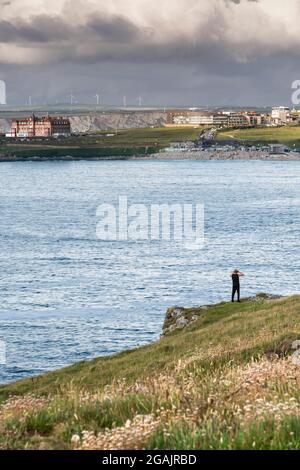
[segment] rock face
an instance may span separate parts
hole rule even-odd
[[[162,126],[166,123],[167,119],[166,113],[154,111],[152,112],[108,112],[69,116],[71,123],[71,128],[73,133],[85,133],[94,132],[100,130],[107,130],[137,128],[144,128],[152,126],[159,127],[157,126]]]
[[[300,340],[298,339],[294,340],[289,337],[287,337],[277,344],[267,349],[265,353],[269,360],[288,358],[295,365],[300,366]]]
[[[294,352],[291,357],[291,362],[295,365],[299,366],[300,364],[300,340],[296,340],[292,343],[291,347]]]
[[[251,299],[256,300],[279,300],[283,298],[283,296],[273,294],[265,293],[259,293],[255,295],[257,296],[251,298]]]
[[[201,315],[201,313],[205,311],[209,307],[205,306],[197,308],[197,313],[191,313],[191,311],[182,307],[175,306],[168,309],[166,313],[166,317],[164,323],[162,336],[165,336],[173,331],[183,329],[198,320]]]
[[[300,350],[296,350],[298,351],[295,351],[291,357],[291,362],[295,365],[299,366],[300,364]]]
[[[291,346],[292,350],[300,350],[300,340],[295,340],[292,344]]]
[[[0,133],[5,133],[9,131],[10,129],[10,122],[8,120],[0,118]]]

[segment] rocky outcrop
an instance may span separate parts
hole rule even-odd
[[[168,309],[166,315],[165,321],[163,327],[163,331],[162,336],[165,336],[170,333],[176,330],[181,330],[198,320],[202,313],[208,309],[207,305],[198,308],[193,311],[190,309],[186,309],[182,307],[175,306]]]
[[[300,340],[295,340],[292,344],[291,348],[292,348],[293,352],[294,351],[291,357],[291,362],[295,365],[299,366],[300,364]]]
[[[274,294],[264,293],[259,293],[254,297],[249,298],[252,300],[258,300],[256,301],[263,300],[279,300],[283,298],[283,296]]]
[[[162,126],[166,123],[167,117],[166,113],[156,111],[146,112],[108,112],[69,116],[71,123],[72,133],[86,133],[95,132],[101,130],[139,128],[144,128],[153,126],[155,127]]]
[[[0,133],[5,133],[9,131],[10,129],[10,122],[8,120],[1,118],[0,119]]]
[[[289,357],[291,362],[295,365],[300,365],[300,340],[298,339],[286,338],[279,343],[265,351],[266,356],[271,360],[281,359]]]

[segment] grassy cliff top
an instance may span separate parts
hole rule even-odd
[[[184,317],[194,319],[187,327],[170,332],[156,343],[113,356],[80,363],[70,367],[35,378],[0,387],[0,449],[66,449],[71,448],[96,449],[276,449],[300,449],[300,368],[291,357],[293,340],[300,339],[300,296],[271,300],[261,296],[241,303],[223,303],[206,308],[184,309]],[[172,322],[170,318],[165,321],[168,328]]]
[[[280,127],[262,127],[238,129],[234,129],[220,130],[217,135],[217,140],[230,140],[244,142],[251,142],[255,145],[257,143],[263,143],[268,144],[275,143],[279,143],[290,146],[300,146],[300,126],[292,125]]]

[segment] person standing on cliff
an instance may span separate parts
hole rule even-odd
[[[239,269],[235,269],[231,274],[232,282],[232,302],[234,302],[235,295],[237,292],[237,301],[240,302],[240,277],[243,277],[244,275]]]

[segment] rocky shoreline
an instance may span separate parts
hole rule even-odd
[[[277,154],[263,151],[218,151],[210,152],[212,151],[198,150],[200,151],[180,152],[162,152],[158,154],[144,157],[147,159],[164,160],[198,160],[202,161],[219,160],[260,160],[277,161],[275,160],[284,161],[293,161],[300,160],[300,154],[296,152],[284,153]]]
[[[281,154],[274,154],[266,152],[256,151],[239,151],[233,152],[217,151],[211,152],[198,150],[200,151],[186,152],[162,152],[154,154],[145,155],[123,156],[99,156],[87,157],[67,155],[63,156],[52,156],[54,157],[44,156],[0,155],[0,162],[34,162],[57,161],[138,161],[145,160],[150,161],[155,160],[159,161],[174,160],[209,161],[218,160],[222,161],[227,160],[243,160],[286,161],[296,161],[300,160],[300,154],[296,152],[293,152]]]

